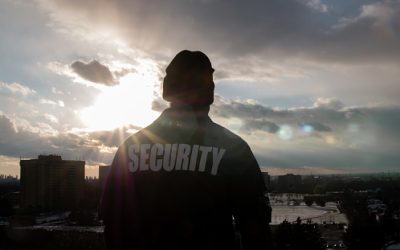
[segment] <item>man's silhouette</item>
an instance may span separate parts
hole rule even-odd
[[[214,100],[213,68],[209,59],[204,53],[197,51],[193,52],[185,50],[177,54],[167,68],[163,84],[163,98],[170,103],[170,108],[166,109],[152,124],[128,138],[119,148],[113,161],[103,195],[100,213],[105,225],[105,236],[107,247],[113,249],[235,249],[235,230],[240,232],[243,249],[266,249],[269,240],[268,209],[264,196],[265,186],[258,164],[246,142],[236,135],[215,123],[208,116],[209,109]]]

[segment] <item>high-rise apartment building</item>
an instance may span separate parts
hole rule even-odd
[[[38,159],[24,160],[20,161],[21,170],[20,175],[21,197],[21,206],[24,208],[36,208],[44,211],[57,210],[70,210],[78,207],[83,197],[84,191],[85,161],[62,160],[61,156],[53,155],[39,155]]]

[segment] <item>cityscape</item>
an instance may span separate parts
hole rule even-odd
[[[302,175],[288,174],[277,176],[271,176],[266,172],[262,172],[268,193],[266,198],[272,209],[270,216],[273,241],[277,249],[397,249],[399,244],[400,220],[400,173],[387,173],[340,175]],[[1,249],[105,249],[103,234],[104,230],[102,222],[96,217],[101,195],[110,166],[98,166],[98,178],[85,176],[85,161],[64,160],[58,155],[40,155],[35,159],[24,159],[20,161],[20,177],[0,175],[0,233]]]
[[[197,238],[223,231],[218,227],[201,227],[201,233],[193,233],[184,222],[177,224],[174,216],[155,215],[152,209],[170,212],[184,211],[201,224],[214,223],[215,202],[230,206],[231,198],[220,200],[219,192],[211,188],[219,170],[236,177],[223,179],[221,190],[237,182],[245,189],[259,188],[257,204],[266,208],[255,221],[261,225],[268,214],[274,250],[389,250],[400,248],[400,0],[279,0],[257,1],[229,0],[56,0],[0,0],[0,250],[33,249],[104,249],[112,242],[124,242],[104,237],[104,222],[98,212],[103,191],[108,191],[106,183],[111,163],[128,138],[155,126],[174,126],[170,132],[162,129],[154,134],[173,138],[183,132],[185,142],[175,139],[153,144],[145,142],[128,147],[128,171],[134,176],[149,168],[157,172],[179,171],[176,178],[192,186],[183,189],[172,174],[163,179],[145,174],[128,183],[142,184],[140,198],[158,206],[145,207],[143,202],[133,202],[135,210],[121,204],[132,218],[138,210],[146,212],[150,221],[164,221],[167,235],[173,234],[170,224]],[[205,122],[222,126],[215,130],[197,129],[193,136],[181,122],[160,119],[165,113],[184,106],[195,107],[193,114],[208,115],[207,120],[189,118],[190,125]],[[122,222],[137,229],[136,239],[126,244],[154,243],[153,234],[159,234],[143,215],[136,225],[121,212]],[[230,230],[232,243],[235,236],[236,250],[244,250],[250,241],[241,227],[240,214],[231,220],[230,212],[219,217],[225,226],[242,229]],[[258,181],[247,181],[240,167],[245,158],[259,166],[264,178],[266,192],[263,197],[260,173],[255,171]],[[236,150],[236,143],[224,142],[231,132],[245,149],[244,158]],[[192,66],[187,60],[190,53],[200,55]],[[237,190],[233,198],[237,207],[243,202]],[[211,175],[204,183],[197,170]],[[173,63],[178,55],[184,55],[182,65]],[[117,202],[131,199],[116,199],[112,190],[109,195]],[[234,146],[235,152],[219,144]],[[203,139],[214,143],[199,143]],[[206,202],[208,210],[200,208]],[[172,202],[181,199],[190,202]]]

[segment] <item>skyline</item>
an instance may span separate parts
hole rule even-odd
[[[261,167],[273,175],[288,173],[309,174],[388,172],[400,170],[400,82],[400,1],[301,0],[281,1],[227,1],[223,0],[163,1],[95,1],[37,0],[33,2],[0,0],[0,101],[0,174],[19,174],[19,157],[35,158],[40,154],[59,154],[64,159],[81,159],[86,161],[88,176],[97,175],[97,165],[109,165],[118,145],[131,134],[151,123],[168,104],[161,98],[161,83],[166,66],[175,54],[183,49],[200,50],[208,55],[215,69],[214,78],[216,85],[215,100],[210,113],[212,119],[243,137],[250,145]]]

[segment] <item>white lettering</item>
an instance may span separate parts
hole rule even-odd
[[[128,166],[129,171],[131,172],[135,172],[138,170],[139,164],[139,159],[137,155],[138,152],[139,154],[139,145],[137,144],[130,144],[128,148],[128,155],[130,160]]]
[[[213,163],[211,171],[212,176],[217,174],[219,165],[222,158],[225,152],[225,149],[219,149],[215,147],[213,147]]]
[[[162,159],[157,159],[157,156],[159,156],[163,155],[164,148],[163,145],[159,144],[155,144],[151,149],[150,156],[150,169],[153,171],[157,171],[161,170],[162,166]]]
[[[199,164],[198,171],[204,172],[205,170],[206,163],[207,159],[208,153],[212,151],[212,148],[210,147],[204,146],[200,146],[201,155]]]
[[[129,171],[133,173],[139,170],[142,171],[146,171],[150,170],[156,172],[162,170],[170,172],[174,170],[208,172],[212,175],[217,175],[219,166],[226,151],[225,149],[221,148],[206,146],[183,144],[131,144],[128,148],[128,155],[129,159],[128,166]],[[206,165],[208,162],[211,166]]]
[[[172,144],[172,146],[171,148],[171,144],[166,144],[165,147],[164,158],[163,165],[163,169],[166,171],[171,171],[173,170],[175,166],[177,149],[177,144]]]
[[[199,145],[194,145],[192,149],[192,151],[190,159],[190,163],[189,170],[191,171],[195,171],[197,160],[198,153],[199,147]]]
[[[148,151],[150,148],[150,144],[141,144],[140,151],[140,170],[144,171],[149,169],[148,158],[149,160],[149,155]]]
[[[179,144],[177,156],[177,160],[175,170],[187,170],[188,166],[190,150],[191,149],[190,145],[186,144]]]

